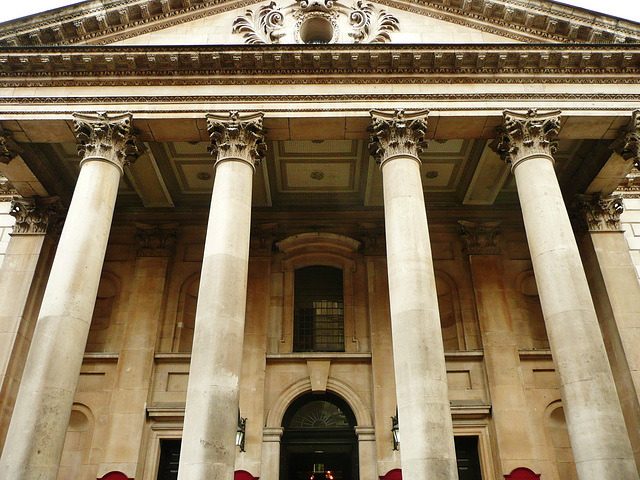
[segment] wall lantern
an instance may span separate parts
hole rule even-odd
[[[240,416],[240,411],[238,411],[238,422],[236,436],[236,444],[240,449],[241,452],[245,452],[245,443],[246,423],[247,419]]]
[[[391,417],[392,421],[392,429],[391,429],[393,437],[393,449],[394,451],[399,450],[400,440],[399,431],[399,427],[397,409],[396,410],[396,415],[395,415]]]

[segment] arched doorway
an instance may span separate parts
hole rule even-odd
[[[308,394],[294,401],[285,413],[282,424],[284,431],[281,442],[280,480],[358,480],[358,444],[355,432],[356,419],[352,411],[345,401],[335,395],[327,393],[322,395]]]

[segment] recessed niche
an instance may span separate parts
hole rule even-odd
[[[316,16],[309,18],[303,22],[300,28],[300,39],[306,44],[325,44],[330,42],[334,35],[333,27],[330,21],[323,17]]]

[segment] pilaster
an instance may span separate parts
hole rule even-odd
[[[636,463],[640,468],[640,357],[637,346],[640,342],[640,286],[637,281],[635,269],[624,234],[620,227],[620,216],[623,211],[622,197],[616,196],[605,196],[580,196],[575,211],[575,217],[579,219],[577,236],[606,349],[609,359]]]
[[[157,226],[137,224],[134,238],[137,254],[133,274],[133,280],[127,319],[123,333],[123,342],[118,361],[115,384],[111,400],[106,438],[104,443],[102,460],[98,469],[99,479],[107,473],[117,471],[125,474],[127,478],[139,478],[139,453],[146,417],[146,408],[153,372],[155,347],[162,310],[165,286],[168,276],[168,268],[176,237],[176,225],[163,225]]]
[[[50,255],[54,248],[53,242],[47,239],[47,231],[50,225],[55,224],[61,209],[57,198],[44,199],[36,198],[27,199],[13,198],[10,213],[16,220],[0,274],[0,303],[3,307],[0,321],[0,452],[5,440],[25,362],[34,330],[37,310],[42,294],[42,287],[47,278],[50,261]]]
[[[492,416],[496,432],[496,440],[499,454],[500,476],[507,474],[517,467],[527,466],[540,472],[536,453],[535,434],[527,400],[514,327],[508,304],[504,275],[503,258],[499,242],[501,235],[501,228],[498,222],[484,223],[460,221],[460,231],[469,260],[483,347],[485,365],[491,397]]]

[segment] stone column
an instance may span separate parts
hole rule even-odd
[[[371,111],[373,121],[371,140],[372,154],[381,165],[382,172],[393,351],[401,442],[400,452],[404,479],[454,480],[458,478],[443,345],[434,273],[420,169],[421,162],[418,156],[425,146],[426,111],[408,113]]]
[[[571,443],[580,480],[632,480],[638,477],[621,409],[591,296],[573,232],[554,169],[554,142],[560,128],[559,111],[539,115],[533,110],[525,114],[504,111],[504,125],[499,128],[499,136],[495,143],[496,149],[503,159],[510,162],[516,181],[532,261],[553,357],[559,380]]]
[[[6,444],[0,460],[0,478],[15,480],[55,480],[63,447],[77,381],[80,370],[96,297],[119,184],[124,165],[138,156],[131,130],[131,114],[110,117],[103,113],[96,116],[74,114],[75,131],[80,143],[78,149],[83,158],[78,179],[46,287],[8,434],[11,441]]]
[[[479,323],[481,331],[485,365],[491,395],[492,415],[496,431],[501,474],[507,474],[516,468],[525,466],[540,473],[540,469],[536,462],[535,436],[526,396],[518,348],[511,315],[509,310],[506,289],[504,282],[503,257],[497,241],[500,235],[499,224],[493,223],[461,222],[461,231],[469,258]]]
[[[137,250],[127,320],[124,326],[123,341],[117,365],[116,380],[111,399],[108,428],[103,450],[103,455],[98,471],[99,478],[112,471],[122,472],[129,478],[137,478],[140,447],[146,419],[146,405],[153,372],[155,348],[160,321],[165,284],[167,280],[169,262],[176,236],[175,225],[162,226],[136,225],[135,239]]]
[[[50,265],[50,256],[54,242],[46,235],[49,225],[54,223],[60,209],[58,199],[54,198],[43,199],[37,197],[29,199],[13,199],[10,213],[16,219],[2,268],[0,268],[0,304],[3,308],[0,312],[0,452],[4,443],[29,347],[35,325],[35,318]]]
[[[242,117],[235,111],[227,118],[211,115],[207,116],[208,128],[212,142],[211,151],[216,157],[215,166],[216,170],[200,282],[187,396],[178,480],[231,480],[233,476],[236,446],[235,442],[239,402],[239,378],[241,371],[247,287],[253,173],[264,152],[262,112]]]
[[[620,227],[620,215],[623,210],[622,197],[603,197],[596,195],[582,197],[579,202],[580,211],[576,212],[580,219],[578,236],[586,272],[612,370],[637,466],[640,466],[640,352],[637,347],[640,343],[640,285],[637,281],[636,272],[623,231]]]

